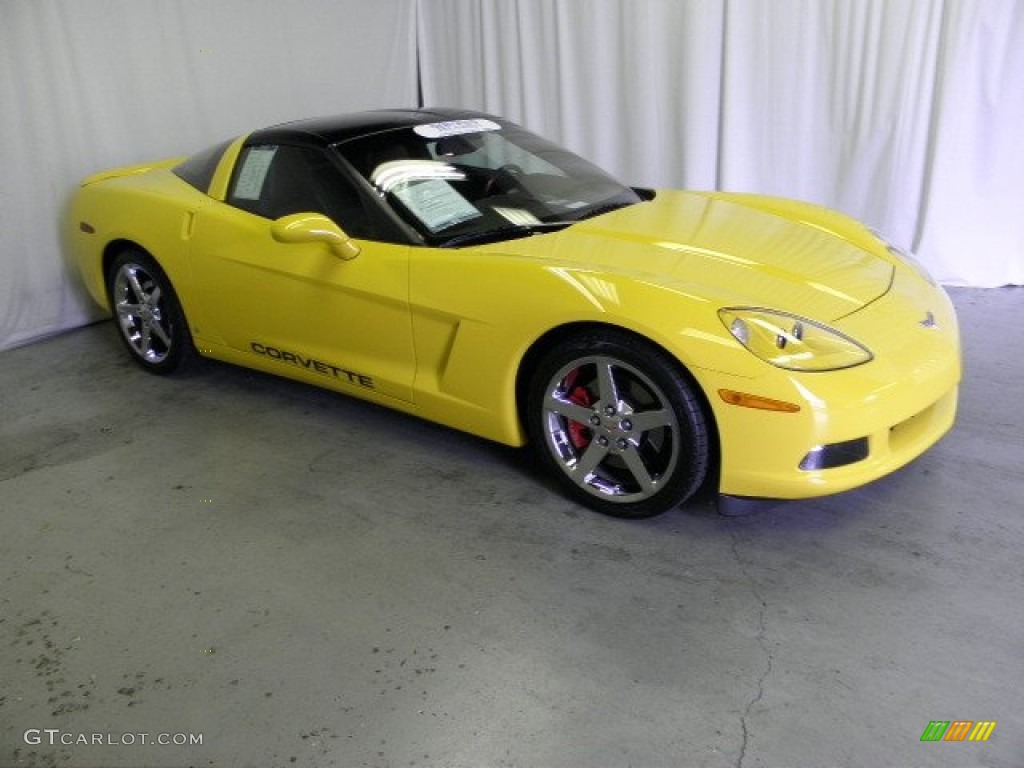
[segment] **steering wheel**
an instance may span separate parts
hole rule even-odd
[[[487,181],[484,190],[484,197],[502,193],[510,193],[523,188],[518,178],[525,174],[520,165],[513,163],[508,163],[497,168]]]

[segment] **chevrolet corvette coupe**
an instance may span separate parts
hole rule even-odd
[[[169,373],[195,353],[339,391],[512,446],[529,445],[568,496],[603,513],[624,517],[649,517],[682,503],[706,482],[728,507],[758,499],[795,499],[834,493],[865,484],[906,464],[938,441],[954,422],[961,365],[956,317],[948,297],[914,261],[857,221],[819,206],[767,196],[629,188],[579,157],[499,117],[459,109],[385,110],[294,122],[251,132],[188,157],[110,170],[85,179],[73,198],[67,229],[71,252],[92,298],[110,312],[131,357],[151,373]]]

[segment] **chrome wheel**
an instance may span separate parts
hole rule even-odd
[[[110,269],[108,285],[112,311],[122,338],[133,358],[143,367],[155,373],[167,373],[177,368],[187,353],[190,342],[181,308],[168,278],[152,258],[139,251],[127,251],[116,258]]]
[[[679,458],[679,431],[676,417],[665,396],[651,380],[631,366],[609,357],[597,356],[575,361],[559,370],[551,380],[545,400],[547,443],[566,474],[585,491],[614,502],[636,501],[652,496],[675,468]]]
[[[665,511],[691,495],[703,479],[708,461],[708,437],[702,409],[676,363],[663,352],[624,335],[609,330],[593,337],[584,337],[546,356],[535,375],[531,404],[531,437],[542,459],[578,499],[600,511],[617,516],[642,517]]]
[[[162,298],[162,288],[139,264],[129,263],[119,267],[114,280],[113,303],[122,334],[135,354],[150,363],[160,363],[166,360],[172,346],[172,328],[161,304]]]

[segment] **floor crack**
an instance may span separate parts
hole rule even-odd
[[[731,550],[742,575],[748,582],[751,592],[758,604],[758,627],[755,640],[765,657],[765,665],[757,681],[756,692],[744,709],[740,719],[742,738],[736,768],[743,768],[746,757],[750,736],[748,723],[752,709],[762,700],[765,692],[765,682],[773,669],[773,657],[766,640],[766,622],[767,604],[758,587],[756,580],[751,576],[746,562],[741,556],[738,548],[739,542],[734,530],[731,534],[732,543]]]

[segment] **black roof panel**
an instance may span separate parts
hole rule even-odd
[[[422,109],[388,109],[306,119],[285,123],[254,131],[245,142],[250,145],[288,142],[324,146],[393,129],[446,120],[486,116],[482,113],[467,110],[446,108],[426,108]]]

